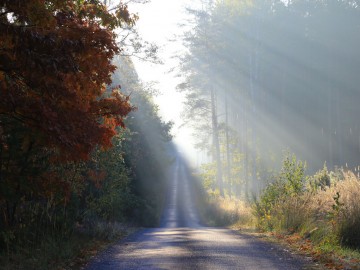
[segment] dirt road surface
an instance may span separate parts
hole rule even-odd
[[[144,229],[119,242],[92,260],[85,269],[90,270],[131,269],[182,269],[244,269],[248,270],[263,269],[281,269],[285,270],[298,269],[314,269],[310,262],[278,246],[259,240],[252,236],[242,235],[228,229],[207,227],[201,226],[193,200],[196,194],[192,194],[190,179],[183,163],[179,158],[173,168],[168,203],[163,216],[160,228]]]

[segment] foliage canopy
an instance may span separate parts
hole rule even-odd
[[[20,125],[26,127],[30,133],[34,135],[33,140],[47,148],[55,149],[68,159],[86,159],[97,144],[106,147],[111,146],[111,138],[115,135],[114,126],[124,126],[123,119],[132,109],[127,97],[122,96],[117,89],[113,89],[111,95],[105,96],[106,85],[111,84],[111,74],[116,68],[111,63],[112,57],[121,51],[116,43],[113,29],[124,24],[135,24],[136,17],[130,15],[125,5],[120,5],[114,13],[109,12],[100,1],[32,1],[0,1],[0,73],[1,95],[0,105],[1,125],[1,143],[6,144],[14,125]]]

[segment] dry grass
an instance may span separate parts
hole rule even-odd
[[[330,187],[329,187],[324,190],[320,190],[313,195],[310,200],[309,207],[316,225],[320,225],[326,223],[331,226],[332,234],[336,235],[339,242],[344,245],[352,247],[360,248],[360,181],[352,172],[348,171],[343,173],[343,179],[333,182]]]
[[[360,179],[353,173],[349,171],[345,172],[341,171],[336,173],[330,173],[331,181],[328,186],[319,186],[316,188],[311,188],[295,195],[275,197],[275,204],[273,200],[268,204],[258,204],[254,207],[258,225],[265,231],[273,231],[273,235],[277,236],[295,249],[300,251],[314,258],[314,260],[323,262],[330,269],[359,269],[360,264]],[[264,205],[268,207],[264,209]]]
[[[236,225],[236,227],[248,228],[249,227],[254,227],[255,221],[250,204],[238,199],[232,198],[210,197],[208,201],[207,207],[204,214],[206,222],[211,226],[225,226]]]
[[[337,218],[336,223],[341,244],[351,247],[360,248],[360,181],[354,174],[349,172],[345,176],[345,180],[339,183],[334,187],[340,196],[339,200],[340,204],[339,211]]]
[[[298,232],[306,238],[310,238],[320,244],[342,245],[354,248],[360,248],[360,181],[351,171],[346,172],[342,172],[341,178],[333,180],[329,187],[319,189],[305,192],[298,195],[284,198],[272,207],[270,214],[264,217],[260,221],[265,229],[270,229],[279,232]]]

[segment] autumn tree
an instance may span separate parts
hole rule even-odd
[[[124,118],[132,109],[129,98],[120,93],[118,87],[106,92],[106,87],[111,84],[111,75],[116,68],[111,62],[114,56],[122,51],[116,41],[115,28],[134,25],[137,17],[130,14],[125,4],[119,4],[111,11],[100,1],[94,0],[68,1],[49,0],[45,1],[33,0],[26,1],[16,0],[1,0],[0,5],[0,183],[1,187],[0,202],[3,220],[1,225],[8,226],[14,222],[18,203],[30,197],[36,196],[45,197],[60,191],[66,193],[70,185],[50,168],[56,164],[72,161],[87,160],[94,147],[108,148],[112,145],[111,140],[116,133],[115,128],[119,126],[124,127]]]
[[[1,39],[0,61],[1,96],[0,111],[2,118],[7,119],[2,121],[2,127],[4,134],[10,122],[15,121],[39,133],[43,142],[48,147],[57,149],[68,158],[77,159],[86,157],[94,146],[98,144],[107,147],[111,145],[110,140],[114,133],[113,126],[123,125],[123,118],[131,109],[127,98],[122,96],[115,88],[109,98],[98,98],[104,93],[106,85],[111,84],[111,74],[116,68],[110,63],[114,55],[120,52],[115,40],[114,28],[123,24],[133,24],[136,20],[128,12],[126,6],[121,6],[114,14],[107,11],[105,7],[97,1],[37,1],[1,1],[0,26]]]

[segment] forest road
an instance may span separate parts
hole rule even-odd
[[[190,179],[184,164],[179,158],[174,166],[171,187],[167,205],[162,220],[161,227],[142,230],[122,240],[97,256],[85,268],[86,270],[135,269],[182,269],[247,269],[251,270],[260,269],[315,269],[309,262],[277,246],[262,241],[250,236],[242,235],[228,229],[207,227],[201,226],[194,205]]]

